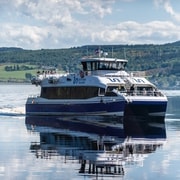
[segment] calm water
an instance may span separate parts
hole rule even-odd
[[[1,96],[0,103],[0,178],[3,179],[53,179],[73,180],[78,179],[121,179],[125,180],[144,179],[180,179],[180,170],[179,166],[180,162],[180,91],[165,91],[169,99],[167,114],[164,124],[148,124],[151,128],[151,132],[163,134],[161,139],[138,139],[134,140],[130,138],[100,137],[96,134],[88,134],[84,132],[69,131],[62,129],[58,126],[58,120],[53,121],[54,125],[48,123],[50,119],[46,118],[37,119],[25,118],[24,113],[24,106],[27,96],[31,94],[38,94],[39,88],[29,85],[0,85],[0,92]],[[163,138],[165,134],[167,138]]]

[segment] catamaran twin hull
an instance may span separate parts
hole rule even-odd
[[[116,117],[122,117],[127,116],[129,117],[134,116],[146,118],[149,117],[158,119],[159,117],[164,120],[167,104],[167,100],[163,97],[155,98],[151,97],[151,99],[143,97],[142,98],[138,97],[138,98],[132,96],[126,99],[128,100],[126,101],[122,99],[118,101],[106,101],[106,102],[102,100],[102,102],[98,101],[94,102],[84,102],[82,101],[78,103],[64,103],[61,102],[60,104],[58,100],[54,101],[52,100],[40,101],[40,100],[29,97],[26,104],[26,115],[47,115],[70,116],[100,116],[109,118],[113,116]]]
[[[126,104],[125,100],[121,99],[119,100],[115,100],[103,101],[103,100],[87,102],[83,101],[77,103],[73,102],[66,102],[61,100],[60,99],[61,103],[57,100],[49,100],[43,101],[29,97],[26,104],[26,115],[50,115],[69,116],[113,116],[122,117],[124,114],[124,109]]]
[[[36,77],[32,79],[32,84],[39,85],[41,88],[40,96],[34,97],[29,97],[26,103],[26,115],[47,115],[70,116],[89,116],[98,117],[102,116],[108,118],[116,116],[118,118],[123,118],[126,116],[142,116],[159,117],[164,118],[166,110],[167,102],[166,96],[144,77],[140,77],[131,73],[126,73],[125,68],[128,60],[122,59],[101,57],[97,58],[89,57],[81,58],[82,71],[78,73],[59,74],[53,69],[49,69],[38,73]]]

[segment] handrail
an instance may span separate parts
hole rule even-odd
[[[133,91],[129,90],[130,91],[121,91],[119,92],[128,96],[147,96],[160,97],[164,97],[164,95],[159,91],[150,91],[136,90]]]

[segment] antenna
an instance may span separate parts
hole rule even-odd
[[[124,47],[124,57],[126,60],[126,49]]]
[[[100,58],[101,56],[101,47],[99,45],[99,47],[98,54]]]
[[[112,47],[112,59],[113,57],[113,45]]]
[[[98,54],[99,59],[103,53],[103,50],[102,52],[100,45],[99,48],[95,50],[96,56]]]
[[[86,50],[87,52],[86,51],[88,57],[89,52],[88,51],[88,45]]]

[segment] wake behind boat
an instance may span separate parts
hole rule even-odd
[[[167,102],[166,96],[144,77],[135,76],[131,73],[126,73],[125,68],[127,63],[127,59],[121,59],[101,57],[94,58],[94,57],[81,58],[82,69],[79,73],[67,74],[58,74],[52,69],[42,73],[38,73],[36,77],[32,79],[32,84],[39,85],[41,86],[41,91],[40,96],[36,96],[28,97],[26,104],[26,115],[49,115],[72,116],[82,116],[113,117],[117,117],[120,119],[129,114],[132,115],[134,114],[140,116],[156,116],[165,117]]]

